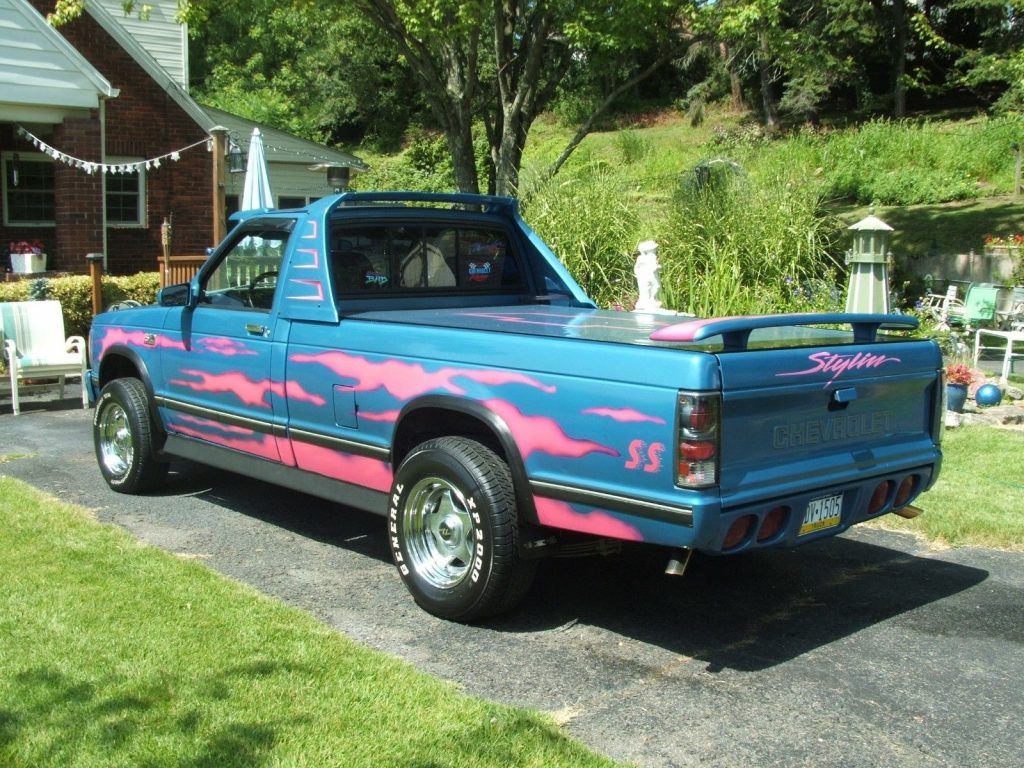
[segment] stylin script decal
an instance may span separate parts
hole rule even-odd
[[[825,351],[809,355],[808,359],[815,364],[811,367],[800,371],[777,373],[777,377],[798,376],[807,376],[822,373],[831,373],[832,377],[826,382],[825,387],[834,382],[843,374],[850,371],[878,368],[889,363],[901,363],[901,358],[870,353],[858,352],[851,355],[846,355]]]

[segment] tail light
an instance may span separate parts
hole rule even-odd
[[[720,449],[720,428],[721,396],[716,393],[679,393],[677,411],[677,486],[689,488],[704,488],[718,484],[718,476]]]

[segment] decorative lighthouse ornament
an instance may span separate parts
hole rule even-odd
[[[638,299],[635,306],[635,311],[646,312],[661,312],[662,305],[658,297],[660,289],[660,266],[657,259],[657,252],[658,244],[652,240],[647,240],[639,243],[638,248],[639,254],[634,265],[634,274],[637,280],[638,292]]]

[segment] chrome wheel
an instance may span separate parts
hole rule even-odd
[[[127,413],[117,402],[111,402],[102,411],[97,425],[98,431],[99,450],[103,464],[111,476],[116,477],[124,476],[130,471],[134,458],[134,445]]]
[[[471,567],[475,526],[463,493],[449,481],[432,475],[419,480],[408,493],[405,512],[402,518],[402,533],[408,549],[408,558],[413,569],[432,586],[439,589],[454,587],[465,579]]]
[[[437,617],[462,621],[473,621],[511,609],[524,596],[536,570],[536,560],[519,558],[517,510],[511,468],[490,448],[466,436],[447,436],[424,441],[406,454],[394,476],[388,515],[388,531],[394,563],[405,585],[419,605]]]

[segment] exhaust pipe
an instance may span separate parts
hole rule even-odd
[[[665,569],[665,574],[675,576],[684,576],[693,553],[693,549],[684,549],[678,548],[673,550]]]
[[[912,519],[922,514],[925,511],[913,505],[908,505],[893,511],[893,514],[895,514],[906,519]]]

